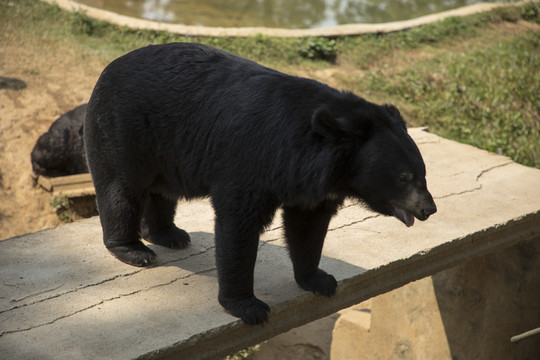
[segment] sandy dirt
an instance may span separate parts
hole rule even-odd
[[[30,154],[38,137],[47,130],[56,118],[78,105],[88,101],[93,87],[105,64],[91,59],[83,58],[80,52],[74,51],[67,45],[37,40],[20,35],[3,33],[0,43],[0,240],[14,236],[56,226],[58,222],[56,215],[49,202],[51,195],[35,184],[32,175]]]

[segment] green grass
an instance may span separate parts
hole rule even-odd
[[[540,31],[535,31],[519,37],[514,37],[493,43],[486,49],[462,53],[447,53],[441,56],[421,61],[399,73],[389,77],[381,71],[377,71],[366,77],[368,84],[366,88],[388,94],[406,104],[411,109],[419,123],[430,127],[436,133],[491,151],[506,155],[518,162],[540,168]]]
[[[37,0],[0,0],[0,42],[32,38],[45,44],[66,43],[83,54],[107,62],[133,49],[147,45],[179,41],[200,42],[232,52],[281,70],[296,73],[311,73],[319,69],[331,68],[338,69],[333,79],[337,86],[355,91],[358,95],[381,102],[396,103],[412,125],[426,125],[437,134],[509,156],[517,162],[540,168],[540,45],[540,33],[537,26],[513,36],[504,31],[504,25],[527,20],[531,25],[540,23],[539,2],[519,7],[505,7],[486,13],[464,17],[455,17],[414,29],[386,34],[376,34],[329,39],[317,38],[298,39],[276,38],[259,35],[246,38],[213,38],[189,37],[157,31],[132,30],[92,19],[81,13],[69,13]]]

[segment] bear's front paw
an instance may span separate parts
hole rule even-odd
[[[190,237],[188,233],[181,229],[175,226],[157,233],[151,234],[142,234],[142,237],[147,241],[154,244],[163,246],[174,249],[181,249],[187,247],[190,243]]]
[[[130,265],[139,266],[139,267],[153,265],[156,261],[157,257],[155,253],[150,249],[140,242],[132,243],[127,245],[113,246],[107,246],[107,248],[111,254],[121,261]]]
[[[337,282],[335,278],[331,275],[320,269],[318,269],[316,273],[309,276],[296,277],[296,280],[300,287],[307,291],[311,291],[317,294],[327,296],[331,296],[335,294],[337,286]]]
[[[244,299],[232,298],[227,298],[219,295],[219,303],[232,315],[241,318],[247,325],[255,325],[265,323],[268,319],[268,314],[270,311],[270,307],[265,303],[253,296]]]

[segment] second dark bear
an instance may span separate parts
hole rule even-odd
[[[38,139],[31,153],[31,159],[33,171],[37,174],[52,177],[72,175],[77,174],[88,173],[87,163],[84,150],[83,137],[83,128],[87,104],[83,104],[66,113],[54,121],[47,132],[41,135]]]
[[[407,133],[404,121],[395,107],[375,105],[347,92],[341,92],[315,81],[284,74],[223,51],[197,44],[176,43],[142,48],[119,58],[107,66],[96,85],[89,103],[85,125],[85,143],[89,167],[94,181],[105,245],[113,255],[125,263],[142,266],[154,263],[157,257],[140,239],[172,248],[183,248],[190,242],[189,235],[173,223],[177,200],[210,196],[215,213],[216,258],[219,284],[219,302],[232,314],[251,324],[265,322],[270,308],[253,294],[253,276],[259,238],[279,207],[283,207],[283,222],[296,282],[304,289],[329,296],[335,293],[337,281],[318,267],[329,221],[347,197],[359,199],[372,209],[382,214],[396,217],[410,227],[415,219],[425,220],[437,210],[426,187],[424,162],[416,146]]]

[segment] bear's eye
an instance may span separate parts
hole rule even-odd
[[[411,181],[413,177],[411,173],[403,173],[399,175],[398,179],[398,183],[401,185],[403,185]]]

